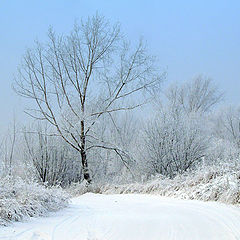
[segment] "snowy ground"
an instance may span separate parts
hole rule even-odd
[[[0,239],[9,240],[108,240],[175,240],[193,240],[197,239],[206,240],[234,240],[240,239],[240,208],[225,205],[217,203],[205,203],[197,201],[192,201],[180,200],[149,195],[108,195],[86,194],[72,200],[70,207],[53,214],[49,217],[45,218],[32,219],[24,223],[15,223],[9,227],[0,227]]]

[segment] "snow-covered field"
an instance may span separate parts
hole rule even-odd
[[[0,239],[9,240],[111,240],[171,240],[175,239],[180,240],[193,240],[197,239],[206,240],[235,240],[240,239],[240,208],[212,202],[207,203],[198,201],[181,200],[150,195],[139,195],[135,194],[129,195],[104,195],[88,193],[73,199],[69,207],[56,213],[53,213],[50,217],[42,218],[34,218],[24,223],[15,223],[8,227],[0,227]]]

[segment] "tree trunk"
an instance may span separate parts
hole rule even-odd
[[[80,151],[81,155],[82,165],[83,170],[83,174],[84,178],[87,182],[89,184],[90,184],[92,180],[91,179],[89,171],[87,159],[86,152],[86,142],[84,128],[84,121],[81,121],[81,153]]]

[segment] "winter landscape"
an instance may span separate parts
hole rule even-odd
[[[239,81],[240,71],[239,64],[240,48],[239,15],[240,5],[237,1],[202,3],[194,3],[185,1],[169,3],[151,0],[147,3],[143,1],[116,1],[116,3],[92,1],[35,1],[26,0],[0,3],[0,21],[4,22],[3,31],[7,33],[0,40],[2,46],[0,60],[2,67],[0,100],[0,240],[202,240],[240,240],[240,132]]]

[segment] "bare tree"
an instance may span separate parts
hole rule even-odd
[[[210,79],[205,79],[200,76],[192,81],[179,86],[177,85],[171,87],[166,91],[167,100],[164,105],[161,105],[155,120],[149,124],[146,134],[147,155],[150,161],[153,172],[158,173],[172,177],[179,173],[182,173],[193,167],[207,155],[207,143],[210,139],[210,134],[207,134],[205,128],[206,119],[203,114],[211,110],[213,106],[222,100],[222,95],[214,85]]]
[[[184,111],[188,113],[195,112],[208,112],[212,107],[218,103],[223,99],[223,95],[213,83],[211,79],[202,77],[203,76],[199,76],[191,81],[186,83],[180,86],[176,85],[169,88],[166,94],[167,98],[171,104],[175,104],[184,109]]]
[[[116,150],[108,151],[102,148],[93,149],[89,155],[89,160],[91,172],[93,173],[93,177],[99,181],[115,181],[119,182],[124,180],[128,181],[135,180],[136,158],[134,154],[137,151],[139,151],[138,140],[138,134],[140,126],[138,122],[138,117],[134,113],[130,112],[126,112],[122,114],[111,113],[110,117],[107,115],[103,116],[99,122],[95,126],[98,132],[99,140],[96,141],[96,144],[100,139],[104,146],[111,147]],[[118,159],[121,158],[121,161]],[[121,156],[120,158],[119,153]]]
[[[223,109],[218,113],[216,118],[214,118],[214,135],[218,138],[226,140],[233,144],[239,151],[240,149],[240,108],[229,107],[227,108]]]
[[[16,120],[14,116],[13,125],[13,129],[12,136],[10,138],[10,142],[11,146],[10,149],[9,164],[9,174],[12,175],[13,161],[14,149],[15,147],[17,134],[16,129],[17,131],[16,126]]]
[[[73,148],[80,153],[81,156],[84,178],[89,184],[91,180],[89,171],[87,153],[94,148],[103,148],[116,151],[120,156],[120,152],[115,148],[109,147],[100,142],[96,145],[97,133],[93,131],[93,127],[102,115],[120,111],[135,109],[145,103],[149,99],[142,96],[143,91],[148,94],[150,90],[157,89],[164,75],[159,75],[155,66],[155,58],[148,54],[145,45],[141,40],[136,47],[131,48],[130,45],[122,36],[118,25],[111,26],[102,16],[96,15],[79,25],[75,24],[74,28],[71,34],[58,36],[50,29],[48,35],[48,42],[44,44],[37,42],[35,48],[27,51],[23,59],[23,63],[19,70],[19,75],[15,82],[14,88],[18,94],[35,100],[37,108],[25,110],[29,115],[40,120],[46,120],[54,126],[61,137]],[[137,99],[136,104],[130,104],[133,98]]]
[[[13,173],[14,168],[16,164],[16,162],[14,162],[14,158],[17,138],[17,126],[15,117],[14,116],[13,122],[10,124],[8,129],[6,133],[2,137],[0,145],[0,158],[2,162],[1,164],[2,166],[2,174],[12,175]]]
[[[173,178],[177,174],[181,174],[197,165],[202,159],[206,155],[206,151],[208,143],[208,137],[204,133],[202,126],[202,122],[199,114],[187,115],[182,111],[172,111],[168,108],[161,111],[161,112],[153,122],[149,124],[146,133],[146,145],[147,147],[148,159],[152,168],[152,173],[157,173]]]

